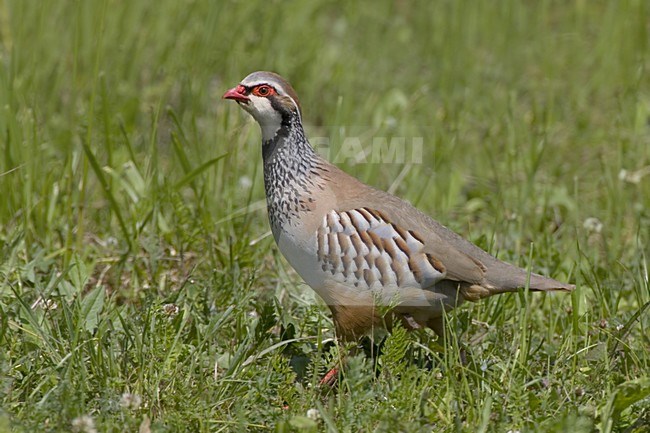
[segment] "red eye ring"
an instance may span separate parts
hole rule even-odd
[[[256,86],[252,91],[253,95],[261,97],[266,97],[277,94],[274,88],[268,85],[264,84],[262,85]]]

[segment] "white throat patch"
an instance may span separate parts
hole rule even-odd
[[[272,106],[269,100],[266,98],[253,95],[249,95],[250,101],[246,104],[242,104],[242,107],[251,114],[260,125],[262,134],[262,140],[265,142],[272,139],[280,128],[281,127],[282,117]]]

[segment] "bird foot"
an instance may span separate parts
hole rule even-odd
[[[422,329],[422,326],[414,319],[412,315],[408,314],[403,314],[403,318],[405,322],[410,328],[410,329],[415,330]]]

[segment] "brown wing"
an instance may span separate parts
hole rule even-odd
[[[323,271],[330,273],[333,280],[364,290],[376,290],[413,288],[422,290],[432,287],[438,282],[446,278],[446,268],[433,254],[427,252],[423,241],[416,233],[404,229],[393,223],[378,211],[365,207],[340,211],[334,210],[327,213],[317,231],[317,249],[318,259]]]
[[[445,268],[445,279],[459,282],[468,290],[476,290],[481,292],[480,298],[491,294],[517,290],[529,283],[531,290],[572,290],[574,286],[535,274],[499,260],[421,212],[410,204],[392,195],[364,184],[336,167],[330,166],[332,173],[330,180],[338,209],[343,210],[359,208],[366,206],[381,214],[393,224],[417,236],[424,245],[423,252],[432,256]]]
[[[432,220],[427,221],[421,213],[414,208],[410,208],[415,212],[404,212],[406,203],[402,202],[399,209],[394,206],[394,197],[389,200],[383,200],[381,206],[377,206],[373,209],[365,208],[367,212],[377,215],[385,224],[390,226],[395,235],[403,239],[412,239],[414,243],[419,244],[419,252],[425,255],[440,269],[445,270],[439,279],[446,279],[480,285],[488,285],[485,280],[486,268],[481,261],[465,253],[439,234],[439,230],[432,227],[431,222],[436,223]],[[441,226],[442,230],[448,230]]]

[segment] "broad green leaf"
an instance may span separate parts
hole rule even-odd
[[[650,377],[644,377],[632,380],[623,383],[617,386],[615,392],[616,394],[614,404],[614,410],[619,413],[621,412],[633,404],[645,398],[650,395]]]

